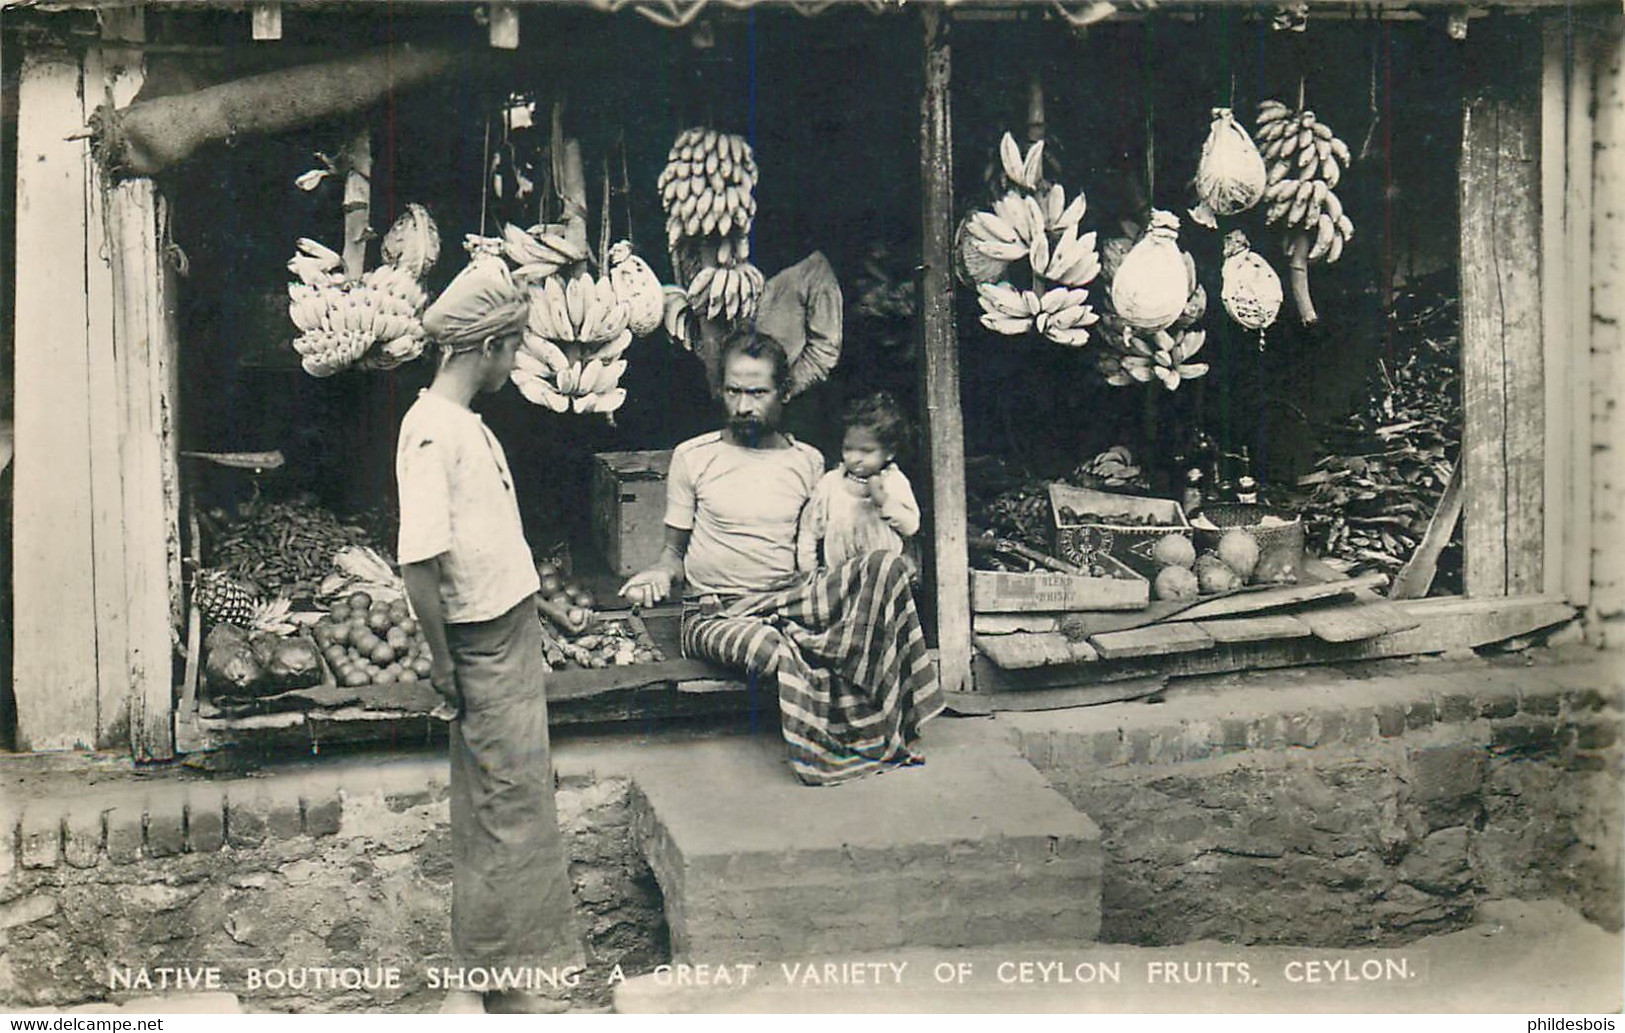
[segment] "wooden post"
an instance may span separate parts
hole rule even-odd
[[[1590,505],[1593,522],[1590,622],[1593,629],[1603,633],[1600,621],[1625,613],[1625,549],[1619,548],[1621,520],[1625,513],[1625,416],[1619,401],[1625,386],[1625,273],[1625,214],[1620,200],[1625,184],[1625,75],[1622,71],[1625,43],[1617,17],[1589,31],[1596,46],[1593,85],[1595,120],[1592,137],[1579,142],[1591,160],[1593,216],[1589,245],[1590,293],[1588,312],[1592,338],[1589,382],[1583,385],[1592,422],[1584,451],[1588,456],[1588,481],[1595,493]],[[1612,635],[1608,646],[1619,644]]]
[[[136,760],[162,760],[173,756],[175,603],[178,599],[178,496],[174,439],[173,347],[175,339],[173,274],[161,249],[162,203],[151,180],[134,178],[112,187],[107,196],[116,304],[113,331],[120,382],[127,403],[120,426],[124,471],[123,514],[126,531],[128,655],[127,664],[130,698],[130,746]]]
[[[1544,588],[1545,420],[1546,399],[1541,290],[1540,37],[1527,19],[1508,19],[1505,26],[1490,26],[1475,36],[1473,73],[1465,103],[1461,173],[1461,245],[1465,506],[1465,575],[1467,595],[1537,594]]]
[[[935,6],[923,6],[921,13],[924,26],[924,93],[921,110],[921,180],[922,188],[921,371],[932,495],[939,660],[942,688],[950,693],[971,689],[971,622],[968,567],[965,462],[952,277],[953,210],[950,99],[951,67],[948,12]]]
[[[97,668],[98,614],[96,602],[91,430],[93,419],[87,334],[89,297],[86,279],[86,141],[67,141],[68,129],[84,124],[80,63],[66,53],[29,53],[21,68],[18,95],[16,214],[16,274],[15,331],[15,436],[13,591],[14,675],[18,747],[27,751],[95,747],[100,725]]]
[[[87,341],[90,402],[92,412],[90,457],[94,508],[94,559],[97,616],[98,717],[97,742],[104,747],[132,742],[129,722],[131,690],[145,691],[132,680],[130,663],[132,620],[145,603],[130,596],[131,550],[130,529],[126,520],[127,418],[131,403],[124,371],[128,361],[116,339],[118,289],[114,276],[112,252],[118,244],[111,234],[110,188],[92,154],[85,153]],[[87,50],[84,71],[86,112],[105,99],[115,107],[131,103],[143,80],[142,54],[136,49],[104,45]],[[120,41],[140,41],[142,25],[128,21],[103,24],[104,37],[112,31]]]

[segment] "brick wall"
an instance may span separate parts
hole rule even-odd
[[[1101,939],[1154,945],[1210,939],[1336,946],[1400,941],[1467,923],[1480,899],[1558,897],[1610,929],[1621,925],[1620,683],[1607,664],[1415,664],[1381,677],[1330,681],[1325,673],[1233,680],[1220,691],[1174,690],[1161,705],[1121,704],[1042,714],[1000,715],[1017,729],[1023,751],[1064,795],[1101,825],[1105,855]]]
[[[385,765],[337,778],[323,774],[211,782],[159,781],[147,792],[100,796],[67,808],[58,799],[11,811],[0,825],[0,1007],[52,1005],[141,995],[109,992],[109,966],[220,965],[227,989],[243,991],[248,966],[401,966],[401,989],[244,991],[255,1010],[433,1010],[440,994],[427,992],[424,965],[448,965],[451,857],[443,762],[426,778],[423,766],[404,765],[393,777]],[[578,986],[560,991],[578,1005],[607,1004],[607,971],[619,962],[629,975],[649,970],[669,954],[659,891],[632,837],[626,780],[571,779],[557,793],[560,822],[571,844],[571,870],[589,970]]]

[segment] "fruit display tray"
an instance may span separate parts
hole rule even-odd
[[[1144,578],[1154,578],[1160,566],[1151,554],[1160,538],[1172,533],[1190,534],[1191,528],[1181,506],[1173,500],[1116,494],[1057,483],[1048,486],[1054,522],[1054,553],[1061,558],[1082,566],[1107,555],[1125,564]],[[1067,520],[1063,512],[1100,515],[1100,520]]]

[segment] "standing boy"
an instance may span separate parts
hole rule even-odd
[[[424,314],[424,327],[441,352],[438,373],[402,419],[396,460],[400,499],[399,559],[407,591],[433,655],[432,685],[458,714],[450,725],[450,817],[453,855],[452,947],[455,964],[466,970],[562,966],[579,961],[566,854],[556,815],[544,685],[545,669],[535,594],[539,588],[503,449],[469,404],[478,394],[498,391],[509,377],[526,320],[527,300],[500,262],[482,260],[466,268]],[[447,1011],[548,1011],[548,1001],[512,990],[484,996],[455,992],[444,1003]]]

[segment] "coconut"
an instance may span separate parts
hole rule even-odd
[[[1184,566],[1171,565],[1163,568],[1156,576],[1153,585],[1156,598],[1163,600],[1181,600],[1195,598],[1201,592],[1197,576]]]
[[[1216,555],[1212,553],[1206,553],[1196,559],[1195,570],[1201,593],[1209,594],[1233,591],[1242,586],[1242,581],[1235,571]]]
[[[1166,211],[1156,210],[1152,216],[1150,228],[1122,261],[1111,283],[1110,297],[1114,310],[1132,328],[1151,332],[1166,329],[1181,316],[1194,289],[1185,256],[1178,246],[1179,219]]]
[[[1189,538],[1181,534],[1168,534],[1159,539],[1152,549],[1152,557],[1161,567],[1174,566],[1188,569],[1193,565],[1196,559],[1195,549]]]
[[[1260,549],[1257,541],[1252,534],[1245,530],[1237,528],[1226,532],[1221,538],[1215,550],[1218,557],[1238,575],[1244,582],[1252,578],[1260,557]]]

